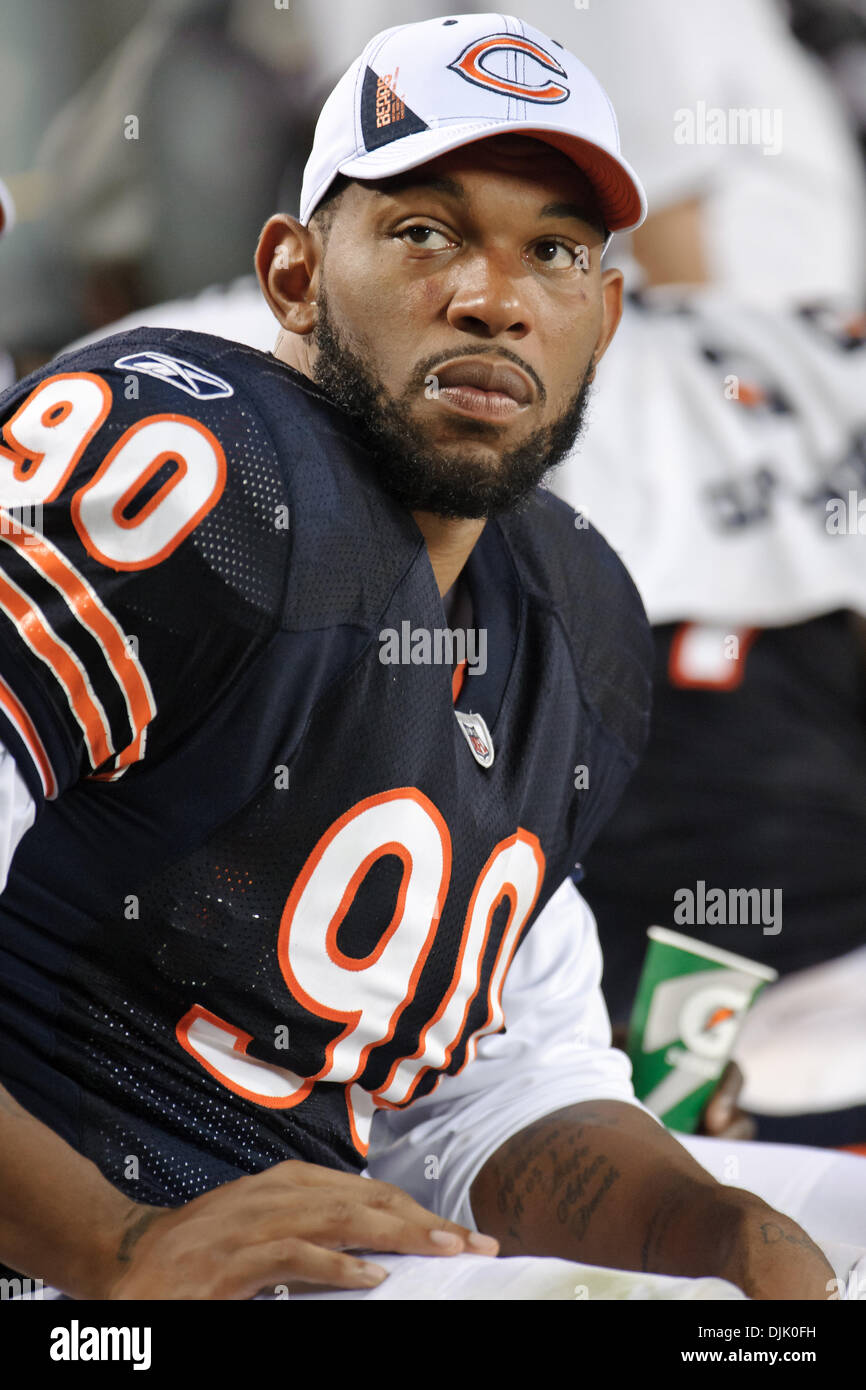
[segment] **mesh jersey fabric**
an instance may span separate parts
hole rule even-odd
[[[203,335],[144,329],[75,352],[18,385],[0,404],[8,423],[47,381],[95,375],[110,392],[111,407],[60,492],[42,510],[43,538],[133,644],[156,709],[130,759],[117,766],[131,732],[110,662],[82,628],[82,609],[50,585],[16,546],[4,547],[33,611],[50,602],[49,622],[111,705],[115,753],[95,764],[68,691],[28,640],[29,626],[3,610],[0,674],[51,761],[59,794],[48,797],[21,729],[0,705],[0,729],[40,804],[36,824],[21,841],[0,906],[0,1026],[3,1084],[134,1198],[164,1205],[186,1200],[225,1180],[294,1157],[360,1172],[374,1106],[407,1104],[471,1061],[478,1035],[505,1026],[497,1005],[509,959],[614,808],[646,737],[650,647],[644,611],[624,568],[599,535],[541,490],[520,510],[487,524],[465,570],[476,626],[487,633],[487,669],[466,675],[456,708],[483,718],[496,752],[491,767],[480,764],[455,717],[449,666],[383,660],[382,632],[444,628],[445,614],[419,529],[381,490],[352,424],[308,380],[263,353]],[[115,568],[88,547],[81,494],[98,485],[112,450],[158,417],[206,431],[226,455],[225,487],[215,502],[165,557],[138,568]],[[161,506],[171,490],[155,463],[133,497],[125,475],[104,507],[106,535]]]

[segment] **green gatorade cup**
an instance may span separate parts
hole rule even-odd
[[[635,1095],[670,1128],[687,1134],[696,1130],[702,1112],[729,1059],[746,1012],[765,985],[777,979],[778,971],[660,926],[648,928],[649,944],[628,1029],[627,1051],[632,1064]]]

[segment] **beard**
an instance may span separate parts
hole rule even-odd
[[[360,441],[370,453],[378,480],[385,491],[410,512],[425,511],[449,519],[486,518],[518,507],[573,448],[584,426],[594,358],[567,406],[555,421],[534,431],[523,443],[501,454],[497,464],[484,463],[472,449],[472,439],[495,444],[500,430],[488,421],[456,416],[466,441],[431,447],[427,428],[413,417],[412,410],[434,370],[455,353],[439,354],[417,369],[401,396],[393,396],[338,331],[322,286],[317,301],[319,312],[314,340],[318,353],[313,371],[315,381],[337,405],[357,422]],[[499,347],[495,352],[527,370],[519,356]],[[540,400],[544,400],[544,388],[535,376]]]

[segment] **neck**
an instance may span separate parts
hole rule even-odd
[[[311,335],[303,336],[280,329],[273,352],[274,356],[291,367],[314,380],[314,363],[315,355]]]
[[[485,525],[484,519],[446,519],[432,513],[415,511],[413,517],[424,537],[440,596],[444,595],[456,581],[465,564]]]
[[[430,512],[416,511],[412,515],[424,537],[440,596],[444,595],[456,581],[484,527],[484,519],[446,519]],[[280,331],[273,355],[313,379],[314,354],[309,337]]]

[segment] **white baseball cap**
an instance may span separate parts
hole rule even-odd
[[[0,179],[0,236],[11,231],[15,221],[15,208],[10,191]]]
[[[537,137],[568,155],[592,183],[608,232],[633,230],[646,218],[646,200],[641,183],[620,152],[619,133],[611,101],[593,74],[560,44],[522,20],[501,14],[473,14],[439,18],[390,28],[375,36],[333,89],[320,114],[302,185],[300,219],[305,225],[339,173],[359,181],[384,179],[421,165],[457,147],[497,134],[516,133]]]

